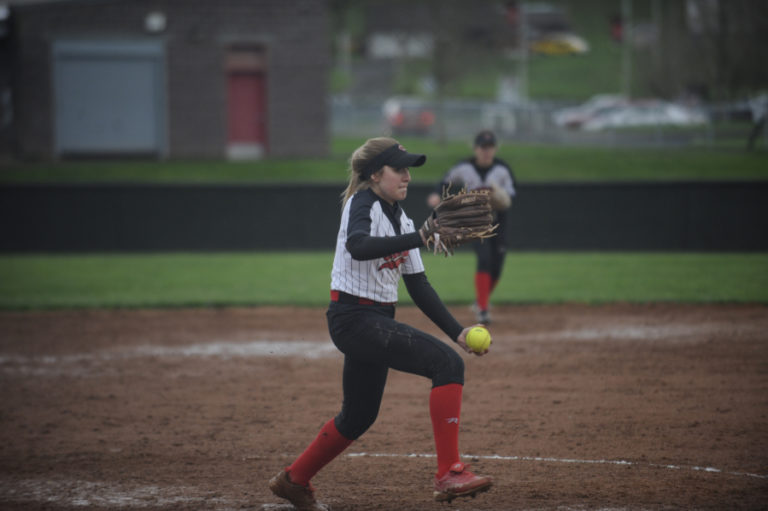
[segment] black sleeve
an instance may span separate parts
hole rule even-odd
[[[447,189],[453,185],[453,184],[448,181],[448,176],[453,167],[447,171],[443,176],[439,183],[438,182],[432,192],[436,193],[442,197]]]
[[[421,272],[416,274],[403,274],[403,280],[409,294],[421,311],[455,342],[462,331],[463,327],[452,315],[445,306],[428,280],[425,273]]]
[[[435,187],[433,190],[433,193],[436,193],[442,197],[445,190],[449,185],[447,178],[443,178]]]
[[[514,173],[513,174],[512,168],[505,160],[497,158],[495,158],[496,161],[507,169],[508,172],[512,181],[513,186],[516,186],[517,184]]]
[[[455,193],[456,191],[464,186],[462,182],[453,182],[449,180],[449,176],[453,169],[462,164],[467,163],[471,163],[472,158],[465,158],[456,162],[443,176],[440,182],[436,186],[434,192],[439,194],[442,197],[447,190],[450,193]]]
[[[377,237],[371,236],[371,206],[379,199],[371,190],[365,190],[352,197],[350,206],[346,246],[353,259],[358,260],[369,260],[420,247],[424,245],[418,232],[388,237]]]
[[[420,235],[417,230],[416,232],[396,236],[386,237],[376,237],[360,233],[355,234],[347,238],[346,247],[354,260],[369,260],[390,255],[399,252],[421,247],[423,243]]]

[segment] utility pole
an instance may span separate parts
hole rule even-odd
[[[528,95],[528,29],[526,5],[523,1],[518,4],[518,20],[519,25],[518,36],[518,96],[523,102],[527,101]]]
[[[632,31],[632,0],[622,0],[621,8],[622,8],[621,20],[622,24],[622,92],[627,98],[631,98],[632,80],[632,42],[633,38]]]

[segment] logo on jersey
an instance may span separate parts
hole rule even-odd
[[[398,252],[388,256],[384,257],[385,262],[377,268],[380,272],[383,269],[396,269],[405,262],[409,254],[409,251],[405,251],[403,252]]]

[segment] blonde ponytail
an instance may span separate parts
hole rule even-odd
[[[341,195],[342,208],[356,192],[370,187],[370,180],[365,180],[361,178],[361,174],[367,163],[377,155],[393,145],[398,143],[395,139],[387,137],[377,137],[369,139],[361,146],[356,149],[352,154],[349,160],[349,166],[347,170],[349,176],[348,185]]]

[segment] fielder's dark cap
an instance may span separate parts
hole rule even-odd
[[[422,166],[426,160],[426,155],[408,153],[402,145],[398,144],[394,144],[377,155],[368,162],[361,172],[362,179],[367,179],[374,173],[384,166],[387,165],[397,169]]]
[[[493,132],[489,130],[483,130],[476,135],[474,143],[475,146],[485,147],[490,146],[496,146],[496,138]]]

